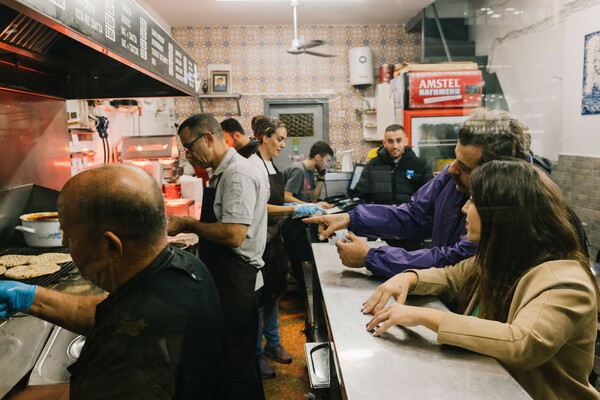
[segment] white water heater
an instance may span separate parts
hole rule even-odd
[[[364,89],[373,84],[373,72],[372,53],[370,47],[356,47],[349,50],[349,66],[350,82],[356,89]]]

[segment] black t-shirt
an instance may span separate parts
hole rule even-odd
[[[70,399],[223,399],[228,386],[227,375],[227,355],[222,314],[218,294],[209,272],[201,261],[189,253],[167,246],[152,263],[97,306],[95,325],[87,339],[77,362],[68,369],[72,372]]]

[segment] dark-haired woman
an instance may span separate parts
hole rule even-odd
[[[378,336],[394,325],[413,326],[422,325],[436,332],[439,342],[461,347],[497,358],[531,396],[537,399],[598,399],[600,395],[588,382],[593,363],[598,307],[598,291],[587,260],[581,253],[577,237],[568,219],[567,208],[559,189],[546,175],[527,163],[511,161],[492,161],[476,169],[471,178],[471,199],[463,209],[467,216],[467,238],[479,244],[475,256],[451,267],[403,272],[383,283],[366,302],[363,311],[376,314],[366,326]],[[412,295],[447,295],[456,301],[458,313],[403,305],[408,293]],[[391,296],[395,297],[396,303],[383,308]]]
[[[255,163],[257,168],[264,168],[269,176],[269,198],[267,206],[268,224],[267,244],[263,255],[265,284],[262,290],[259,306],[259,320],[257,350],[261,372],[264,378],[271,378],[275,376],[275,372],[265,359],[265,355],[280,363],[292,363],[292,356],[281,346],[278,328],[278,297],[285,290],[287,273],[287,260],[280,229],[285,217],[297,213],[308,214],[313,213],[319,208],[312,204],[303,204],[299,205],[284,203],[284,188],[282,175],[275,166],[272,161],[285,146],[287,135],[287,130],[284,124],[279,120],[268,116],[261,115],[252,118],[251,125],[255,137],[259,142],[257,156],[249,159]],[[263,350],[262,341],[263,333],[266,340],[266,345]]]

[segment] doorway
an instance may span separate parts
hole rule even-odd
[[[328,98],[304,98],[300,99],[264,99],[264,105],[265,115],[280,119],[286,125],[288,136],[285,147],[274,161],[278,169],[283,170],[292,163],[307,158],[309,154],[311,146],[318,141],[322,141],[329,142],[329,119]]]

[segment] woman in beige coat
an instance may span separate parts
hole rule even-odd
[[[406,272],[397,275],[382,284],[366,302],[363,311],[376,314],[366,327],[377,337],[393,325],[415,326],[422,325],[436,332],[440,343],[458,346],[497,358],[531,396],[537,399],[598,399],[600,395],[588,382],[588,375],[592,372],[598,308],[598,291],[587,260],[580,253],[577,237],[569,222],[566,206],[559,189],[548,177],[527,163],[511,161],[492,161],[476,169],[471,179],[471,198],[463,209],[467,216],[467,238],[479,244],[475,256],[454,266]],[[404,305],[408,293],[412,295],[444,295],[455,307],[456,313]],[[384,308],[392,295],[397,303]]]

